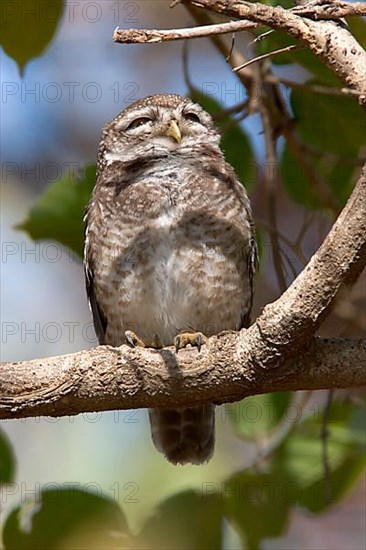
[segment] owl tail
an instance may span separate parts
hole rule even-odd
[[[152,437],[154,444],[158,451],[164,454],[168,461],[174,464],[185,464],[190,463],[198,465],[207,462],[212,456],[214,448],[215,436],[215,425],[214,404],[207,404],[199,407],[179,409],[150,409],[149,413]]]

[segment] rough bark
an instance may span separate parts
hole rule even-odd
[[[284,361],[277,355],[270,368],[261,364],[254,348],[252,356],[247,355],[257,339],[256,330],[255,326],[240,333],[225,333],[211,338],[198,355],[197,350],[182,350],[177,356],[172,348],[157,350],[131,349],[124,345],[119,349],[103,346],[69,355],[1,365],[0,373],[0,419],[22,418],[32,416],[60,416],[97,411],[194,405],[209,402],[219,403],[242,399],[247,396],[274,391],[337,388],[366,385],[366,341],[315,339],[301,353]]]

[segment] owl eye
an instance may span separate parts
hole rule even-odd
[[[135,119],[127,126],[126,130],[134,129],[138,127],[148,123],[149,122],[151,122],[151,118],[147,117],[140,117]]]
[[[185,112],[187,113],[183,113],[184,118],[193,122],[196,122],[201,123],[201,121],[199,117],[196,113],[192,112]]]

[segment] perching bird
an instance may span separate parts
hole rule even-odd
[[[200,348],[207,336],[248,326],[251,312],[256,254],[256,246],[249,201],[246,192],[220,150],[220,136],[209,114],[188,98],[169,94],[151,96],[130,105],[104,128],[99,148],[97,181],[86,214],[85,269],[87,291],[99,343],[119,346],[124,343],[159,347],[175,344],[177,350],[189,343]],[[200,464],[210,459],[214,448],[214,404],[180,409],[155,409],[149,411],[153,443],[174,464]]]

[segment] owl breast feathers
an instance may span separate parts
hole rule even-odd
[[[178,333],[202,333],[208,336],[227,330],[237,330],[248,325],[252,302],[256,249],[250,206],[245,190],[226,161],[220,147],[220,136],[209,114],[189,99],[174,95],[158,95],[148,97],[129,106],[104,128],[99,149],[97,181],[86,214],[85,268],[87,291],[99,342],[116,346],[126,342],[125,331],[130,331],[147,345],[171,345]],[[214,443],[214,405],[180,409],[156,409],[149,411],[154,445],[173,463],[203,463],[212,456]]]

